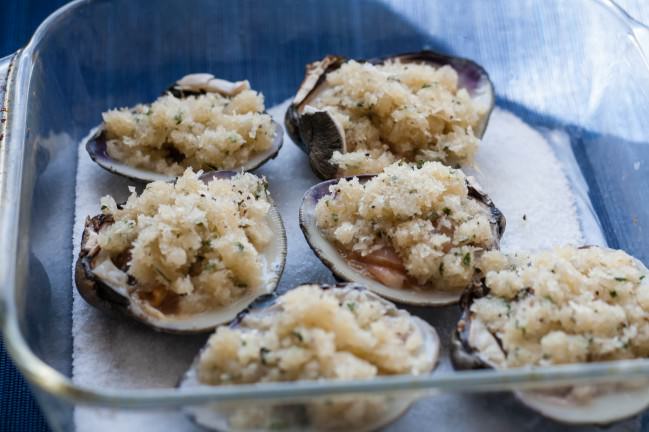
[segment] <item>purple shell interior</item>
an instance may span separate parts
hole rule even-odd
[[[203,173],[199,178],[206,183],[207,183],[214,179],[228,179],[234,177],[239,173],[236,171],[210,171]]]
[[[280,296],[276,291],[259,297],[245,309],[238,313],[237,315],[227,326],[231,328],[235,328],[240,325],[245,316],[251,313],[260,312],[276,304],[278,299]],[[328,284],[318,284],[322,290],[328,290],[336,288],[347,289],[351,289],[359,291],[365,291],[365,287],[355,282],[340,282],[332,285]]]
[[[86,149],[91,158],[103,167],[118,174],[129,175],[124,173],[117,167],[122,166],[126,166],[126,164],[111,157],[107,150],[107,144],[104,129],[100,126],[93,135],[86,141]],[[272,121],[276,131],[273,143],[274,153],[263,159],[255,168],[267,160],[275,158],[282,146],[284,133],[283,128],[277,122]],[[228,178],[237,173],[233,171],[231,175],[223,174],[218,177],[222,178]],[[151,181],[145,177],[136,176],[136,179]],[[146,175],[147,170],[139,170]]]
[[[338,183],[338,179],[334,179],[319,183],[313,186],[305,193],[304,202],[315,206],[320,199],[329,193],[329,187],[334,184]]]
[[[88,140],[86,144],[86,149],[89,154],[95,159],[113,160],[110,156],[107,151],[107,145],[104,133],[103,128],[100,128],[95,135],[95,136]]]
[[[108,161],[113,161],[113,160],[107,151],[107,146],[104,134],[102,129],[99,129],[94,137],[88,140],[86,144],[86,149],[93,159],[102,159]],[[239,172],[233,171],[209,171],[200,176],[201,180],[205,181],[206,183],[215,178],[223,179],[227,179],[235,176]]]
[[[393,58],[399,58],[405,62],[421,62],[434,63],[440,66],[445,65],[449,65],[455,69],[458,74],[459,82],[459,87],[464,88],[471,94],[475,94],[479,88],[490,84],[487,72],[479,65],[471,60],[459,57],[443,54],[428,50],[423,51],[401,54],[391,57],[392,56],[370,60],[371,63],[382,63],[388,59]]]
[[[476,89],[484,85],[485,76],[483,71],[476,67],[476,65],[469,62],[452,62],[451,66],[457,71],[459,79],[459,88],[466,88],[469,93],[475,93]]]
[[[424,51],[420,53],[407,54],[400,56],[406,59],[411,59],[415,61],[432,61],[440,66],[447,65],[451,66],[458,74],[458,84],[460,88],[466,88],[469,93],[473,94],[481,87],[489,83],[487,72],[478,64],[470,60],[437,53],[430,51]]]
[[[321,198],[330,193],[329,191],[329,187],[339,182],[340,178],[325,181],[317,184],[311,187],[305,194],[303,200],[304,204],[308,204],[310,207],[314,207]],[[345,179],[350,180],[356,176],[362,184],[375,176],[374,174],[367,174],[363,175],[344,177]]]

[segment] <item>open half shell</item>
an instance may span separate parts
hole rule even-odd
[[[634,416],[649,407],[649,382],[641,381],[636,383],[606,383],[577,387],[568,386],[550,389],[515,391],[514,395],[525,405],[545,416],[554,420],[570,424],[607,424]],[[484,280],[476,280],[474,284],[465,291],[460,302],[463,313],[451,339],[451,358],[454,368],[461,370],[476,369],[504,369],[505,352],[497,336],[490,332],[485,324],[472,313],[470,308],[473,301],[489,294],[489,288],[484,284]]]
[[[318,201],[328,194],[331,186],[337,183],[340,179],[335,179],[322,182],[311,187],[305,194],[300,208],[299,217],[300,226],[309,245],[316,255],[332,272],[338,280],[359,283],[381,296],[400,303],[423,306],[428,305],[441,306],[456,303],[460,298],[461,292],[437,290],[422,290],[405,287],[400,289],[387,286],[356,269],[339,250],[336,245],[326,238],[317,225],[315,211]],[[481,203],[488,211],[490,215],[490,223],[493,234],[494,242],[491,249],[497,249],[505,228],[505,219],[502,213],[495,206],[490,198],[467,178],[467,184],[470,197]],[[365,182],[374,177],[374,175],[357,176],[360,182]],[[350,179],[354,177],[346,177]]]
[[[416,398],[401,394],[397,396],[387,395],[362,395],[334,396],[296,402],[272,402],[250,405],[240,403],[229,403],[211,404],[186,408],[187,415],[199,425],[209,430],[230,431],[286,430],[313,431],[321,430],[342,431],[352,430],[362,432],[375,430],[392,422],[404,414]],[[435,329],[426,322],[415,316],[410,316],[423,339],[423,355],[430,359],[430,372],[437,366],[440,348],[440,341]],[[353,283],[319,286],[324,290],[335,290],[341,302],[345,301],[345,297],[354,291],[364,293],[366,300],[377,301],[387,306],[392,315],[408,313],[398,309],[393,304],[370,292],[360,285]],[[274,302],[266,307],[256,307],[242,312],[237,319],[230,323],[230,327],[246,328],[244,318],[247,314],[281,314],[281,306]],[[197,372],[201,351],[179,383],[179,388],[188,388],[206,386],[199,381]],[[343,403],[348,408],[354,405],[354,412],[357,417],[362,410],[371,410],[369,414],[353,420],[347,420],[342,412],[330,409],[330,415],[326,415],[328,407]],[[326,426],[320,423],[323,419],[327,422]],[[319,415],[313,414],[319,410]]]
[[[285,115],[285,125],[288,135],[308,156],[313,170],[320,178],[327,179],[336,177],[337,168],[328,162],[336,149],[344,154],[347,150],[344,130],[328,111],[314,108],[308,104],[323,90],[328,86],[326,79],[327,74],[338,69],[350,59],[339,56],[330,55],[320,60],[307,65],[305,77]],[[417,52],[407,53],[367,60],[358,60],[377,65],[389,60],[404,63],[423,63],[438,67],[448,65],[457,71],[459,79],[458,86],[466,89],[476,105],[485,113],[474,130],[475,135],[480,138],[484,135],[491,112],[495,103],[495,94],[493,85],[486,71],[479,65],[471,60],[446,55],[427,50]]]
[[[284,268],[287,250],[287,241],[284,227],[279,211],[271,200],[271,207],[267,216],[269,224],[274,234],[273,240],[261,253],[265,260],[266,265],[264,281],[260,286],[251,289],[231,304],[197,314],[181,315],[159,314],[152,310],[152,306],[139,299],[133,294],[137,281],[125,272],[124,266],[118,267],[107,254],[103,254],[96,240],[96,235],[105,224],[112,223],[105,215],[101,214],[87,219],[82,238],[79,257],[75,267],[75,279],[77,288],[82,297],[90,304],[104,311],[116,312],[138,321],[159,331],[173,333],[197,333],[211,331],[217,326],[230,321],[259,297],[273,292],[277,286]],[[231,171],[207,172],[200,179],[207,183],[214,178],[229,178],[237,174]]]
[[[113,158],[108,152],[104,127],[100,125],[91,130],[83,142],[88,153],[92,160],[100,166],[110,172],[135,180],[144,182],[159,181],[173,181],[176,176],[161,173],[136,167]],[[217,93],[227,96],[234,96],[244,88],[245,81],[232,82],[216,78],[212,74],[202,73],[186,75],[166,90],[178,98],[183,98],[208,93]],[[241,166],[230,169],[236,171],[240,170],[251,171],[259,167],[271,159],[275,158],[282,147],[284,134],[283,129],[279,123],[273,121],[274,135],[271,147],[267,150],[255,154]]]

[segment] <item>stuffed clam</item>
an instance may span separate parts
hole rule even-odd
[[[101,199],[101,214],[88,218],[85,225],[75,275],[78,291],[88,303],[102,309],[120,312],[159,331],[185,333],[210,331],[221,323],[228,322],[260,296],[273,292],[282,273],[286,256],[286,239],[282,220],[268,192],[265,180],[248,173],[214,172],[200,175],[188,169],[175,183],[151,182],[139,196],[134,189],[126,202],[118,206],[110,195]]]
[[[92,130],[86,141],[86,148],[93,161],[111,172],[141,181],[172,180],[183,173],[190,166],[194,171],[239,170],[251,171],[276,156],[282,146],[283,130],[265,111],[263,95],[251,89],[248,81],[232,82],[216,78],[210,74],[190,74],[176,82],[161,96],[151,104],[139,104],[131,108],[114,109],[103,113],[103,124]]]
[[[369,379],[380,376],[403,374],[417,375],[430,373],[437,364],[440,344],[436,331],[427,323],[355,284],[342,284],[335,286],[302,285],[290,290],[266,307],[260,307],[244,312],[231,325],[218,327],[181,382],[180,388],[204,386],[321,380],[340,380]],[[381,395],[337,396],[305,402],[277,402],[273,404],[249,406],[220,404],[188,408],[188,413],[200,426],[217,430],[373,430],[392,421],[404,413],[412,402],[412,398]]]
[[[361,283],[374,292],[393,301],[417,305],[444,305],[457,302],[463,290],[470,285],[474,275],[474,265],[484,251],[497,249],[505,227],[505,220],[502,214],[472,180],[460,171],[437,162],[427,162],[415,165],[399,162],[387,167],[381,174],[331,180],[315,185],[305,193],[300,211],[300,225],[309,244],[318,257],[341,280]]]
[[[479,265],[482,275],[463,297],[461,304],[464,312],[452,340],[452,360],[457,369],[487,368],[502,369],[646,358],[649,354],[649,323],[646,318],[649,312],[649,270],[640,262],[622,251],[598,247],[582,247],[564,246],[546,251],[508,255],[492,252],[484,254]],[[607,383],[567,386],[549,389],[517,391],[516,396],[525,404],[546,416],[567,423],[608,423],[637,414],[649,405],[649,382],[641,380],[635,383]]]
[[[436,160],[452,166],[471,162],[483,135],[494,103],[493,85],[484,69],[470,60],[447,56],[429,51],[422,51],[365,61],[358,61],[337,56],[328,56],[307,66],[306,76],[286,114],[285,125],[289,136],[309,157],[310,164],[317,175],[323,179],[361,174],[378,173],[381,169],[397,160],[415,161]]]

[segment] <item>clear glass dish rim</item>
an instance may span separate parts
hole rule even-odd
[[[419,376],[392,376],[363,381],[310,381],[212,387],[206,386],[189,389],[100,389],[81,386],[47,364],[30,349],[19,327],[16,300],[16,275],[20,253],[17,227],[20,221],[22,170],[20,162],[25,146],[27,94],[33,64],[32,54],[56,22],[80,7],[101,0],[75,0],[55,11],[38,27],[28,44],[12,56],[0,59],[0,63],[10,61],[3,106],[11,108],[0,139],[0,198],[4,204],[0,209],[0,238],[7,239],[0,248],[0,319],[5,347],[22,373],[33,386],[57,398],[76,404],[119,408],[140,409],[190,405],[213,401],[303,399],[335,394],[366,393],[418,392],[423,394],[444,391],[471,392],[503,390],[585,383],[617,381],[630,381],[649,377],[649,359],[504,370],[483,370],[428,374]],[[606,8],[613,18],[623,23],[643,58],[647,50],[634,35],[637,30],[649,31],[649,28],[635,20],[612,0],[588,0]]]

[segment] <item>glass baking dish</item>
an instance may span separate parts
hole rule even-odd
[[[585,207],[610,247],[621,248],[649,264],[649,248],[644,235],[649,229],[649,205],[644,198],[649,188],[649,68],[649,30],[609,1],[585,0],[431,2],[427,1],[251,1],[234,2],[203,0],[182,1],[78,0],[60,9],[43,23],[25,48],[1,60],[0,73],[6,81],[0,127],[0,281],[1,291],[0,314],[7,350],[31,384],[53,430],[75,430],[75,407],[90,406],[98,416],[137,416],[138,412],[162,412],[173,417],[168,430],[191,429],[180,410],[189,406],[214,402],[226,411],[234,406],[289,403],[338,395],[389,396],[394,400],[421,400],[410,413],[392,426],[396,430],[416,430],[432,423],[449,429],[516,430],[546,430],[560,427],[515,403],[507,393],[467,395],[462,394],[606,381],[636,381],[649,376],[649,360],[497,371],[454,372],[446,366],[429,375],[386,377],[370,381],[282,383],[194,389],[85,387],[72,382],[72,235],[78,143],[108,108],[150,100],[178,76],[195,71],[209,71],[226,78],[246,77],[265,95],[267,107],[291,97],[303,78],[304,65],[330,53],[363,58],[427,48],[473,59],[486,68],[496,86],[498,106],[510,110],[540,130],[561,129],[569,134],[575,170],[585,181]],[[637,418],[613,426],[621,429],[636,426],[643,420]],[[446,309],[440,314],[455,319],[456,309]],[[571,159],[558,154],[567,173]]]

